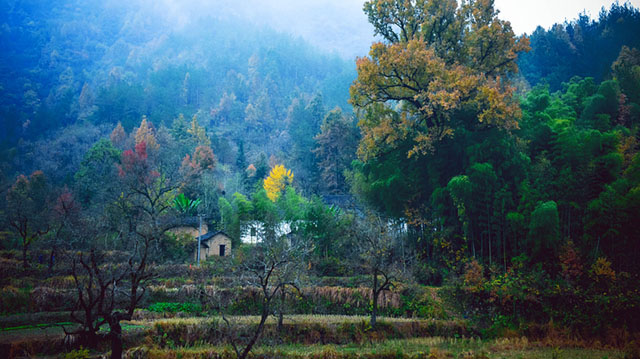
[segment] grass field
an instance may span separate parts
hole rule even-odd
[[[623,354],[617,350],[578,348],[564,348],[542,347],[535,343],[529,343],[525,338],[490,340],[445,338],[439,337],[417,338],[399,340],[389,340],[373,343],[338,345],[279,345],[261,346],[255,349],[253,353],[255,358],[314,358],[318,359],[329,358],[335,359],[342,358],[422,358],[437,359],[444,358],[487,359],[566,359],[573,358],[596,359],[608,359],[623,358]],[[194,346],[183,348],[152,348],[144,351],[147,357],[154,358],[222,358],[233,357],[231,347]]]
[[[574,358],[597,359],[623,359],[623,353],[617,349],[571,347],[561,343],[550,343],[530,342],[525,338],[508,338],[489,340],[459,336],[455,334],[448,336],[412,336],[420,333],[410,333],[401,338],[389,339],[363,327],[357,336],[335,340],[342,332],[322,334],[334,340],[331,344],[323,344],[319,341],[290,342],[281,340],[273,329],[266,332],[261,344],[252,351],[252,358],[313,358],[317,359],[366,358],[419,358],[438,359],[442,358],[485,359],[565,359]],[[143,358],[234,358],[233,348],[218,341],[199,340],[203,333],[208,333],[206,327],[220,318],[192,318],[146,319],[128,322],[122,327],[129,338],[128,357]],[[295,315],[285,317],[285,322],[291,330],[296,330],[295,336],[300,335],[315,338],[310,333],[323,327],[342,331],[346,324],[353,324],[357,329],[366,324],[368,318],[361,316],[319,315]],[[0,332],[0,344],[19,343],[32,350],[46,345],[47,341],[59,343],[64,334],[60,327],[46,327],[14,328]],[[416,326],[427,324],[434,321],[402,318],[379,318],[384,328],[402,328],[407,325]],[[230,319],[239,324],[255,324],[259,317],[244,316]],[[171,335],[178,335],[175,341],[155,340],[162,330]],[[275,318],[269,318],[267,326],[276,326]],[[188,332],[193,336],[194,341],[185,339]],[[303,333],[299,328],[312,328]],[[290,332],[281,338],[291,337]]]

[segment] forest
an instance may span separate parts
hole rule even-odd
[[[358,56],[352,39],[339,39],[341,28],[330,25],[318,43],[242,17],[248,7],[197,16],[197,6],[187,18],[148,1],[9,1],[0,3],[0,265],[0,357],[85,358],[607,358],[640,358],[640,162],[640,10],[629,3],[615,3],[592,18],[585,13],[528,34],[516,34],[491,0],[363,0],[362,12],[373,39],[368,53]],[[317,43],[342,47],[333,53]],[[341,25],[352,32],[357,20]]]

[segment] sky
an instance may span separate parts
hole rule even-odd
[[[585,12],[592,18],[597,18],[602,7],[608,9],[617,1],[603,0],[495,0],[495,7],[500,10],[500,18],[510,21],[515,33],[519,35],[524,33],[531,34],[536,28],[539,25],[546,29],[550,28],[554,24],[575,19],[580,13]],[[640,0],[631,0],[630,3],[636,8],[640,7]],[[621,5],[625,1],[620,1]]]

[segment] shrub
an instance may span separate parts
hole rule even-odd
[[[202,312],[202,306],[198,303],[193,303],[187,302],[183,303],[171,302],[158,302],[152,304],[147,308],[149,312],[163,313],[167,312],[172,313],[182,312],[196,314]]]
[[[346,275],[349,269],[345,266],[344,262],[334,257],[329,257],[327,258],[321,258],[316,264],[316,270],[319,276],[329,276],[333,277]]]
[[[640,359],[640,343],[637,341],[630,341],[624,348],[624,359]]]
[[[90,357],[89,352],[89,350],[82,347],[79,348],[63,355],[63,359],[87,359]]]
[[[26,312],[29,308],[29,298],[30,290],[27,288],[18,288],[11,286],[7,286],[0,289],[0,313],[8,314],[9,313]]]

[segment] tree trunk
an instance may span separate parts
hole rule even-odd
[[[51,250],[49,260],[48,267],[48,271],[50,275],[52,274],[54,265],[55,265],[54,260],[55,262],[55,255],[57,248],[55,247],[58,247],[54,245]]]
[[[240,355],[238,359],[245,359],[248,355],[252,348],[255,344],[263,331],[265,322],[269,315],[269,303],[263,301],[263,309],[260,323],[256,329],[253,336],[245,348]]]
[[[373,278],[372,298],[373,298],[371,317],[370,324],[372,328],[375,328],[376,324],[377,310],[377,301],[379,293],[377,286],[378,285],[377,272],[378,271],[374,271]]]
[[[29,264],[27,260],[27,252],[29,244],[29,242],[25,240],[23,240],[23,246],[22,251],[23,263],[24,269],[29,268]]]
[[[110,327],[111,347],[111,359],[121,359],[123,351],[122,330],[120,323],[118,319],[115,319],[109,322]]]
[[[487,229],[488,239],[489,255],[489,259],[490,267],[492,264],[492,246],[491,229],[490,218],[491,220],[489,204],[487,204]]]
[[[475,241],[475,237],[473,231],[471,233],[471,238],[472,246],[473,256],[475,260],[476,258],[476,252]]]
[[[279,311],[277,327],[277,332],[282,332],[283,330],[283,313],[285,306],[286,295],[285,286],[283,286],[281,290],[281,303]]]

